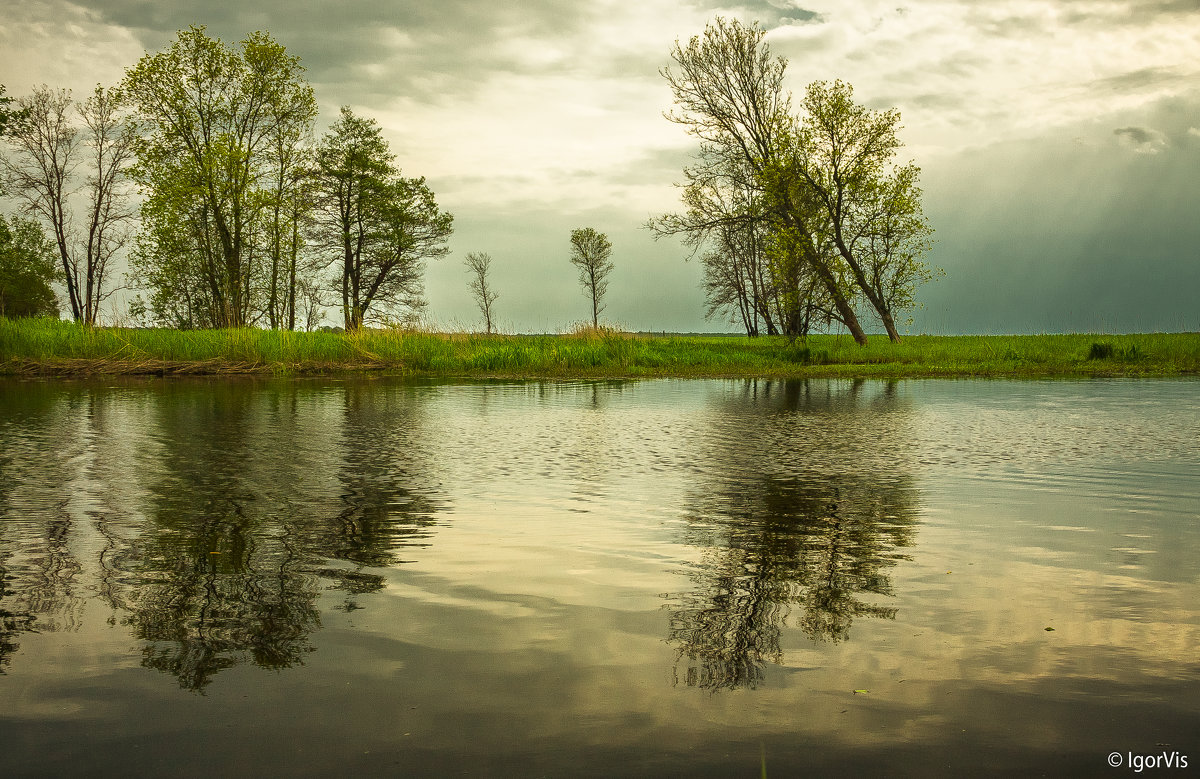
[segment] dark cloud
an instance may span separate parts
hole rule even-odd
[[[234,43],[253,30],[265,30],[303,60],[313,83],[332,87],[339,93],[334,102],[348,102],[398,94],[430,102],[451,93],[468,93],[480,87],[488,74],[531,69],[517,55],[521,48],[503,45],[519,40],[562,40],[581,33],[594,21],[595,10],[552,0],[527,0],[519,4],[481,3],[470,0],[440,0],[436,2],[349,0],[337,3],[297,3],[286,0],[197,4],[180,0],[104,0],[88,7],[104,21],[134,30],[150,51],[166,45],[178,30],[194,24],[207,26],[209,34]]]
[[[821,14],[786,0],[745,0],[741,2],[725,3],[718,0],[701,0],[694,5],[699,9],[709,11],[713,15],[719,14],[736,16],[746,21],[757,21],[768,30],[781,26],[818,23],[824,20]]]
[[[1064,4],[1070,8],[1062,17],[1062,22],[1069,25],[1140,26],[1163,18],[1200,14],[1200,0],[1139,0],[1119,4],[1095,2],[1095,0],[1067,0]]]
[[[964,153],[926,165],[926,209],[938,234],[931,261],[947,270],[947,276],[921,291],[926,308],[917,314],[917,329],[936,333],[1200,330],[1193,290],[1200,289],[1200,224],[1193,213],[1200,194],[1200,148],[1184,143],[1166,145],[1159,154],[1117,154],[1113,136],[1089,124],[1034,141],[1016,142]],[[1159,104],[1120,129],[1116,138],[1139,145],[1188,135],[1188,121],[1200,113],[1200,94]]]
[[[1146,89],[1177,84],[1183,82],[1195,83],[1195,76],[1184,73],[1174,68],[1160,67],[1152,67],[1140,69],[1090,82],[1090,86],[1099,91],[1105,91],[1125,94],[1145,91]]]
[[[1152,128],[1132,126],[1117,129],[1113,131],[1121,145],[1142,154],[1157,154],[1168,146],[1168,140],[1165,134]]]

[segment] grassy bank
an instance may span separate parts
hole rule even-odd
[[[1040,377],[1063,376],[1168,376],[1200,373],[1200,334],[973,336],[910,336],[898,345],[876,335],[867,347],[858,347],[847,336],[817,336],[792,344],[786,339],[707,336],[641,336],[605,330],[546,336],[459,334],[395,331],[365,331],[357,334],[284,332],[256,330],[186,331],[89,328],[52,320],[0,320],[0,374],[17,375],[149,374],[160,375],[249,373],[279,375],[373,372],[412,376],[531,377],[766,376],[789,377],[921,377],[944,376]]]

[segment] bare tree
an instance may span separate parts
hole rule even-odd
[[[121,116],[115,93],[97,85],[93,93],[78,109],[89,132],[85,142],[90,158],[90,175],[85,185],[88,207],[82,278],[76,265],[76,284],[83,287],[84,321],[92,325],[98,320],[100,303],[113,292],[104,289],[113,258],[128,242],[131,232],[129,226],[136,214],[129,204],[126,187],[126,171],[133,157],[135,135],[130,124]]]
[[[44,84],[17,101],[18,112],[7,133],[11,153],[2,163],[5,183],[22,202],[26,211],[39,217],[52,233],[72,315],[75,320],[95,325],[102,302],[113,292],[106,287],[112,259],[124,247],[129,235],[127,226],[134,214],[127,204],[125,172],[132,158],[133,135],[120,113],[114,93],[98,85],[88,100],[76,105],[68,90],[53,90]],[[77,226],[72,199],[81,194],[87,209],[81,226]],[[77,184],[77,172],[82,164],[88,173],[82,185]],[[83,121],[82,129],[72,119],[75,112]]]
[[[489,254],[472,252],[466,255],[464,263],[470,275],[469,288],[484,318],[487,333],[491,334],[493,330],[494,301],[498,298],[498,293],[494,291],[488,276],[492,259]]]
[[[68,90],[52,90],[43,84],[31,94],[17,99],[18,116],[6,130],[10,153],[0,157],[6,189],[22,201],[24,210],[43,219],[53,236],[73,318],[80,322],[84,315],[84,305],[76,276],[70,241],[71,221],[67,206],[68,196],[72,193],[71,180],[80,161],[78,155],[79,133],[70,120],[72,100]]]
[[[588,227],[571,231],[571,250],[570,261],[580,270],[580,282],[592,302],[593,326],[598,327],[598,317],[605,307],[600,302],[607,289],[608,283],[607,278],[614,266],[611,260],[612,246],[606,235]]]

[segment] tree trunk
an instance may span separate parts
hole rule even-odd
[[[878,314],[892,343],[899,343],[901,339],[895,327],[892,313],[884,300],[868,282],[861,267],[843,242],[839,228],[835,230],[834,239],[840,254],[850,268],[856,283]]]

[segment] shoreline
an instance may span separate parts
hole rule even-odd
[[[412,379],[472,379],[533,380],[681,378],[1022,378],[1026,379],[1200,376],[1200,333],[949,336],[910,335],[895,345],[879,335],[862,348],[844,335],[815,335],[795,343],[779,336],[636,334],[601,328],[556,335],[494,335],[398,330],[365,330],[354,333],[273,331],[248,329],[192,331],[91,327],[53,320],[0,320],[0,376],[19,378],[63,378],[100,376],[213,377],[250,376],[286,377],[383,376]]]
[[[273,378],[365,377],[411,379],[543,381],[673,379],[1028,379],[1181,378],[1200,376],[1200,370],[1137,366],[1081,366],[1071,369],[1053,369],[1037,366],[1014,369],[979,367],[948,367],[890,364],[837,364],[796,367],[790,370],[717,370],[695,369],[673,371],[630,369],[623,370],[601,369],[545,372],[529,371],[507,371],[439,372],[405,369],[404,365],[387,363],[340,364],[333,363],[305,364],[231,362],[218,359],[195,361],[117,361],[82,358],[41,360],[10,360],[0,364],[0,379],[76,379],[109,377],[183,378],[187,377],[228,378],[244,377]]]

